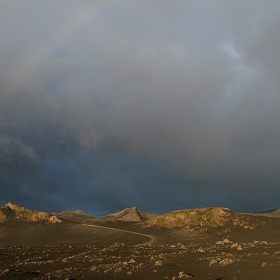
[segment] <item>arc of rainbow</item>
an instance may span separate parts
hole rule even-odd
[[[93,19],[97,12],[107,7],[113,0],[102,0],[100,1],[94,1],[87,9],[85,8],[82,12],[78,12],[76,18],[69,18],[63,22],[56,30],[49,43],[39,45],[34,51],[34,49],[25,55],[22,60],[17,63],[16,67],[15,67],[7,74],[13,76],[13,82],[11,88],[12,92],[18,90],[25,82],[29,80],[31,74],[35,71],[37,67],[41,65],[49,52],[57,46],[72,34],[76,32],[81,28],[88,22]]]

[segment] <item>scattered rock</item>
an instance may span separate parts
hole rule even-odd
[[[209,267],[211,267],[215,264],[216,264],[221,260],[219,259],[211,259],[209,262]]]
[[[228,244],[228,243],[232,243],[233,242],[229,241],[229,239],[225,239],[224,238],[223,243]]]
[[[237,248],[238,251],[242,251],[243,250],[241,246],[239,244]]]
[[[162,266],[163,264],[164,263],[160,260],[156,261],[154,265],[157,266]]]
[[[197,252],[205,253],[205,250],[204,249],[200,247],[200,248],[197,249]]]
[[[185,279],[186,279],[190,278],[195,277],[190,274],[186,274],[182,271],[180,272],[179,273],[178,277],[174,276],[173,276],[172,280]]]
[[[63,221],[61,219],[56,216],[51,216],[49,219],[49,223],[60,223]]]
[[[228,259],[224,259],[219,262],[219,265],[224,266],[226,266],[233,263],[235,260],[234,259],[230,259],[226,258]]]

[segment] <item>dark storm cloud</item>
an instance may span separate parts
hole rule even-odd
[[[1,203],[10,200],[50,211],[80,208],[92,213],[104,213],[135,205],[151,212],[163,212],[175,209],[211,206],[225,206],[236,210],[249,211],[278,207],[280,153],[279,101],[279,58],[280,41],[277,36],[280,23],[278,15],[280,7],[275,1],[187,1],[142,1],[138,3],[130,1],[81,2],[71,1],[25,1],[19,4],[12,1],[3,1],[0,10],[0,41],[1,46],[0,85],[0,125]]]

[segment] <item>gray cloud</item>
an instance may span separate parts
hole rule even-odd
[[[2,169],[0,183],[3,192],[2,203],[12,200],[42,209],[57,210],[81,208],[93,213],[104,213],[135,205],[154,212],[163,212],[181,208],[212,206],[226,206],[236,210],[249,211],[278,207],[279,162],[279,77],[279,40],[276,34],[280,24],[278,14],[280,5],[273,1],[218,1],[190,1],[143,1],[139,4],[131,1],[84,2],[66,1],[26,1],[20,4],[6,1],[0,4],[0,25],[6,27],[0,31],[1,44],[0,87],[0,152]]]
[[[37,162],[41,159],[35,153],[33,148],[25,145],[16,139],[9,139],[0,135],[0,143],[1,157],[6,161],[9,156],[10,155],[15,154],[21,157],[24,157],[33,161]]]

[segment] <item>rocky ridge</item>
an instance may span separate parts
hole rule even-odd
[[[137,207],[135,206],[130,208],[125,208],[125,209],[119,212],[110,214],[106,216],[102,217],[105,220],[111,220],[130,221],[146,221],[158,215],[150,214],[148,214],[144,212],[140,209]]]
[[[0,222],[5,222],[11,220],[21,220],[29,222],[44,221],[48,222],[49,223],[60,223],[63,221],[57,217],[57,216],[46,213],[33,210],[31,210],[25,207],[19,206],[10,202],[4,206],[0,206]]]
[[[252,215],[247,214],[243,214],[234,212],[227,208],[201,208],[203,209],[180,210],[165,214],[154,218],[150,220],[145,222],[147,227],[156,226],[168,228],[172,229],[173,228],[194,229],[196,228],[202,230],[207,227],[213,227],[213,228],[227,225],[231,224],[234,226],[239,226],[245,229],[253,229],[261,224],[255,222]]]

